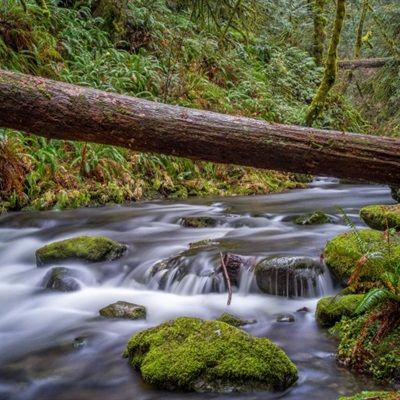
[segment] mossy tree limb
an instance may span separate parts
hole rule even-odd
[[[346,5],[346,0],[337,0],[335,21],[325,64],[324,74],[320,85],[308,111],[306,118],[306,122],[308,126],[312,126],[313,123],[317,118],[321,112],[325,104],[328,95],[336,80],[338,66],[337,65],[337,54],[340,37],[345,17]]]

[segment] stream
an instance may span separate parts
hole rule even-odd
[[[291,298],[263,294],[254,289],[254,280],[251,273],[241,277],[240,286],[234,291],[231,307],[226,305],[227,297],[223,280],[210,284],[212,267],[218,262],[219,252],[230,252],[259,259],[269,256],[304,256],[318,259],[327,240],[348,229],[341,219],[339,207],[359,226],[364,226],[358,215],[360,207],[370,204],[393,204],[387,186],[341,184],[336,180],[319,178],[306,189],[265,196],[194,199],[182,201],[163,201],[141,202],[125,206],[58,211],[9,213],[0,217],[0,400],[93,400],[152,400],[163,398],[172,400],[235,399],[335,400],[340,395],[352,394],[358,391],[380,389],[369,380],[339,367],[335,361],[336,341],[315,323],[314,312],[319,296],[335,294],[339,291],[326,270],[317,290],[312,296]],[[160,391],[144,383],[121,355],[128,340],[134,333],[178,316],[193,316],[209,319],[217,318],[223,312],[229,312],[245,319],[256,319],[256,323],[243,328],[253,335],[269,338],[283,348],[299,369],[299,381],[285,393],[235,393],[231,394],[183,393]],[[47,243],[83,234],[104,235],[128,245],[128,250],[120,260],[89,265],[69,264],[84,275],[84,287],[79,291],[68,293],[46,290],[40,286],[49,267],[36,268],[35,250]],[[152,266],[188,249],[189,243],[210,239],[211,245],[196,250],[190,261],[190,273],[178,282],[173,274],[167,278],[163,291],[159,289],[161,276],[149,276]],[[135,321],[106,319],[99,316],[98,309],[119,300],[145,305],[148,319]],[[301,226],[292,223],[294,216],[321,209],[333,218],[332,224]],[[209,216],[217,219],[217,226],[209,228],[186,228],[178,222],[185,216]],[[296,317],[294,322],[277,322],[278,313],[289,313]],[[303,307],[309,308],[313,312],[296,312]]]

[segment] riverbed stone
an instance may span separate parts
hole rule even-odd
[[[99,314],[104,317],[109,318],[116,318],[136,320],[139,319],[146,319],[146,309],[144,306],[131,303],[123,301],[118,301],[111,304],[99,310]]]
[[[295,317],[293,314],[283,313],[282,314],[278,314],[276,317],[276,321],[282,323],[295,322]]]
[[[156,327],[145,330],[133,336],[129,341],[124,354],[129,360],[131,366],[140,371],[144,381],[157,387],[172,390],[207,392],[222,392],[268,390],[275,391],[288,389],[297,379],[297,369],[284,352],[268,339],[255,337],[223,322],[202,320],[197,318],[182,317],[175,320],[166,322]]]
[[[319,325],[323,327],[329,327],[333,326],[336,322],[340,321],[344,316],[350,317],[354,315],[356,309],[362,300],[364,295],[355,294],[351,295],[330,297],[325,297],[319,300],[317,304],[316,315],[316,319]]]
[[[42,286],[46,288],[64,292],[70,292],[79,290],[82,287],[78,279],[79,274],[75,271],[68,268],[62,267],[55,267],[48,271],[43,279]]]
[[[127,246],[103,236],[80,236],[51,243],[42,247],[36,251],[36,260],[39,267],[71,261],[82,261],[90,263],[104,261],[111,261],[119,258],[123,255],[127,248]]]
[[[312,213],[298,216],[294,219],[294,223],[298,225],[307,225],[324,224],[331,223],[332,221],[331,217],[330,217],[325,213],[323,211],[317,210]]]
[[[247,325],[256,323],[256,321],[254,320],[244,320],[232,314],[228,313],[222,313],[217,319],[217,321],[223,322],[235,327],[239,327]]]
[[[262,260],[256,265],[255,269],[256,281],[259,288],[263,293],[274,295],[292,297],[309,296],[314,292],[317,287],[317,282],[318,276],[322,274],[323,270],[319,262],[311,258],[303,257],[275,257]]]
[[[190,228],[202,228],[213,227],[217,225],[217,219],[216,219],[212,217],[200,216],[198,217],[182,217],[179,222],[182,226]]]
[[[400,203],[395,205],[372,205],[364,207],[360,210],[360,216],[365,223],[371,228],[383,231],[389,228],[393,228],[400,232]]]
[[[373,282],[379,280],[385,269],[389,269],[390,264],[395,265],[395,263],[400,262],[400,237],[393,237],[391,240],[391,248],[390,257],[386,254],[385,249],[387,249],[387,239],[383,232],[370,229],[360,229],[360,230],[343,233],[336,236],[326,244],[323,254],[325,262],[328,267],[336,279],[344,286],[346,286],[361,257],[368,253],[370,261],[366,262],[361,268],[359,278],[359,287],[368,282]]]

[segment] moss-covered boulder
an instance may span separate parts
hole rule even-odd
[[[359,304],[363,298],[363,295],[359,295],[351,295],[330,297],[326,297],[319,300],[317,305],[316,314],[316,319],[319,325],[323,327],[331,327],[337,322],[341,320],[343,316],[353,316],[356,309]]]
[[[120,258],[126,250],[127,246],[102,236],[82,236],[55,242],[54,242],[42,247],[36,251],[36,260],[38,266],[43,266],[71,261],[80,261],[91,262],[110,261]]]
[[[104,317],[109,318],[118,318],[135,320],[140,319],[146,319],[146,310],[144,306],[139,305],[123,301],[118,301],[111,304],[99,310],[99,314]]]
[[[180,224],[185,227],[192,228],[202,228],[213,227],[217,225],[217,220],[211,217],[207,217],[203,216],[205,217],[184,217],[179,220]]]
[[[217,319],[217,321],[223,322],[235,327],[239,327],[254,323],[257,321],[253,320],[244,320],[232,314],[228,313],[222,313]]]
[[[370,258],[362,267],[360,273],[360,282],[373,282],[378,280],[383,272],[388,269],[389,265],[400,261],[400,242],[398,237],[392,238],[390,258],[386,251],[387,247],[387,240],[382,232],[369,229],[363,229],[356,232],[351,231],[338,235],[328,242],[324,250],[324,257],[326,264],[341,284],[346,285],[356,266],[361,257],[370,253]]]
[[[293,384],[297,379],[297,369],[282,350],[268,339],[253,337],[246,333],[225,323],[217,321],[207,321],[195,318],[182,317],[172,321],[168,321],[156,327],[138,333],[129,340],[125,353],[132,367],[139,370],[144,380],[148,383],[171,390],[224,392],[239,391],[269,390],[274,391],[284,390]]]
[[[360,211],[360,216],[365,223],[371,228],[383,231],[389,228],[393,228],[400,232],[400,203],[395,205],[374,205],[363,207]]]
[[[318,291],[318,278],[323,272],[322,268],[319,262],[311,258],[303,257],[273,257],[262,260],[258,263],[255,268],[256,281],[258,286],[261,291],[267,294],[290,297],[307,297],[315,295]]]
[[[387,324],[387,320],[382,313],[381,318],[377,317],[371,318],[371,314],[366,314],[355,318],[344,318],[334,326],[330,331],[340,339],[337,354],[337,359],[340,364],[347,367],[373,376],[378,381],[400,383],[400,323],[391,327]],[[386,324],[385,329],[386,333],[382,336],[381,328],[382,324]]]
[[[62,267],[55,267],[50,270],[44,277],[41,285],[47,289],[50,289],[65,292],[77,291],[81,288],[81,284],[79,280],[79,274],[75,271],[68,268]]]
[[[323,211],[317,210],[312,213],[298,216],[294,219],[294,223],[298,225],[307,225],[322,224],[331,223],[332,219],[325,213]]]
[[[400,203],[400,186],[394,185],[392,186],[390,186],[391,191],[391,195],[394,200]]]
[[[340,400],[399,400],[400,398],[400,392],[390,391],[364,391],[351,396],[341,397],[337,399]]]

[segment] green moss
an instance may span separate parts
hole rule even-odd
[[[347,397],[341,397],[337,400],[398,400],[400,397],[400,392],[396,392],[392,391],[391,392],[383,391],[378,391],[380,392],[374,391],[375,392],[367,391],[363,391],[363,392],[355,394],[355,395]]]
[[[384,231],[389,228],[393,228],[400,232],[400,203],[395,205],[373,205],[365,207],[360,210],[360,216],[367,225],[372,228]]]
[[[349,317],[354,315],[355,310],[361,301],[364,295],[347,295],[343,296],[327,297],[323,298],[318,301],[316,312],[316,319],[319,325],[325,327],[329,327],[333,326],[336,322],[340,321],[342,317],[347,316]]]
[[[180,221],[181,225],[185,227],[195,228],[199,228],[214,227],[217,223],[217,222],[214,218],[210,217],[182,217]]]
[[[400,261],[400,247],[398,238],[393,238],[393,242],[390,247],[390,255],[384,250],[388,248],[387,241],[382,232],[369,229],[363,229],[356,233],[352,231],[338,235],[328,242],[324,250],[324,258],[327,265],[336,278],[344,285],[346,285],[360,258],[367,253],[378,255],[382,255],[382,259],[378,257],[372,258],[363,266],[360,276],[360,283],[377,281],[386,268],[392,264]]]
[[[371,324],[362,342],[362,351],[356,354],[354,349],[360,337],[362,331],[369,316],[367,315],[352,319],[344,318],[331,329],[331,332],[339,336],[340,341],[337,354],[337,358],[340,364],[364,373],[371,375],[378,381],[391,382],[398,382],[400,379],[400,350],[399,346],[400,340],[400,325],[396,326],[387,333],[378,341],[375,339],[377,333],[381,326],[382,322],[378,320]]]
[[[132,366],[140,371],[145,381],[162,388],[194,391],[246,391],[258,389],[273,390],[285,390],[297,380],[297,369],[282,350],[267,339],[253,337],[246,333],[225,323],[216,321],[206,321],[195,318],[182,317],[165,323],[137,334],[130,339],[124,354],[129,360]]]
[[[81,260],[89,262],[94,262],[117,259],[124,253],[127,247],[106,237],[98,236],[82,236],[60,241],[49,244],[37,250],[36,255],[37,265],[41,266],[74,260]]]
[[[217,319],[217,321],[223,322],[227,324],[236,327],[238,327],[242,326],[256,322],[252,320],[244,320],[232,314],[228,313],[222,313]]]
[[[330,217],[325,213],[321,211],[318,210],[314,212],[313,213],[299,216],[298,217],[294,219],[294,223],[300,225],[301,225],[324,224],[332,222]]]

